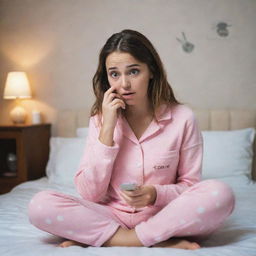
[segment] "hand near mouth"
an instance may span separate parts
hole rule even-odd
[[[111,146],[113,145],[113,137],[114,131],[119,113],[121,108],[125,109],[125,103],[122,99],[122,98],[116,91],[114,87],[110,87],[104,94],[104,96],[102,104],[102,110],[103,122],[100,133],[99,139],[102,143],[106,145]]]

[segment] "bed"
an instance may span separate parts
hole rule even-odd
[[[161,255],[190,256],[194,255],[213,256],[256,256],[256,186],[255,182],[256,174],[255,158],[256,146],[255,139],[256,111],[252,110],[205,110],[193,109],[203,134],[204,144],[203,179],[213,178],[222,180],[231,186],[236,196],[236,206],[234,212],[218,230],[201,244],[202,248],[194,251],[190,251],[178,249],[122,247],[102,248],[89,247],[85,248],[74,246],[67,248],[56,247],[63,239],[39,230],[30,224],[27,215],[27,206],[29,201],[35,193],[47,189],[51,189],[78,196],[72,181],[80,158],[82,154],[87,132],[88,111],[82,110],[65,110],[58,113],[57,123],[54,129],[54,134],[50,142],[50,153],[46,171],[46,176],[36,180],[23,183],[17,186],[10,192],[0,196],[0,255],[21,256],[59,255],[63,256],[68,255],[137,255]]]

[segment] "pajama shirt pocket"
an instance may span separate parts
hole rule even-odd
[[[162,153],[157,154],[154,156],[154,160],[152,162],[152,170],[153,174],[160,184],[166,184],[166,182],[168,182],[175,181],[176,177],[177,168],[179,160],[179,150],[175,150],[173,151],[169,151]]]

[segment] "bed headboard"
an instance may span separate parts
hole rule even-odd
[[[201,130],[233,130],[246,128],[251,127],[256,127],[256,110],[209,110],[196,109],[192,108],[195,114],[199,124]],[[76,128],[80,127],[84,127],[88,125],[89,115],[89,110],[63,110],[58,112],[57,117],[56,132],[56,136],[65,137],[76,137]],[[256,180],[256,139],[254,142],[254,157],[252,175],[254,180]]]

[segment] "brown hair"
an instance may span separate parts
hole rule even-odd
[[[129,53],[136,59],[143,63],[147,64],[149,69],[153,75],[153,78],[150,80],[148,90],[148,96],[151,103],[154,114],[159,106],[163,103],[170,104],[175,103],[180,104],[175,97],[172,89],[170,85],[167,80],[165,71],[161,60],[157,52],[149,40],[143,35],[137,31],[131,30],[126,29],[118,33],[113,34],[107,41],[103,47],[100,52],[99,59],[98,67],[96,72],[93,78],[93,87],[96,100],[91,110],[91,116],[98,114],[102,114],[102,104],[105,91],[109,89],[110,86],[108,81],[106,67],[105,65],[107,56],[115,51]]]

